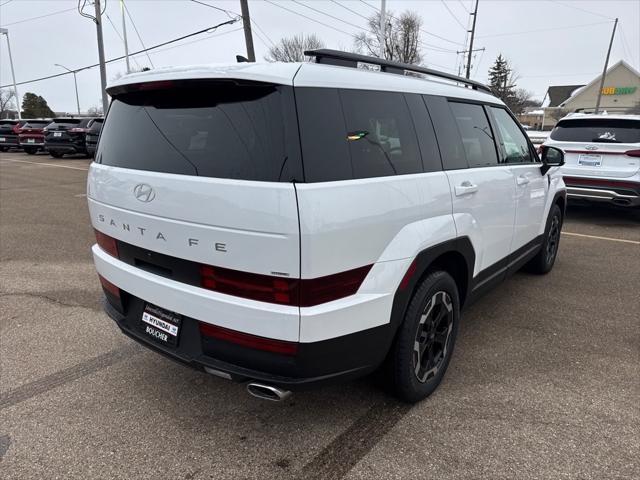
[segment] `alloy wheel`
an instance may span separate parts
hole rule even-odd
[[[421,315],[414,342],[413,359],[414,372],[418,380],[423,383],[437,375],[446,358],[449,346],[449,341],[453,327],[454,312],[451,297],[445,291],[438,291],[432,297],[425,307]]]

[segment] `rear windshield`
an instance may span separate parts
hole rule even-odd
[[[26,129],[31,128],[42,128],[50,123],[50,121],[40,121],[37,120],[33,121],[29,121],[22,127]]]
[[[551,139],[559,141],[584,142],[587,143],[640,143],[640,121],[629,119],[574,119],[560,121],[553,130],[550,135]]]
[[[81,123],[81,119],[69,118],[62,119],[54,119],[53,122],[48,125],[48,130],[65,130],[76,127]]]
[[[150,171],[221,178],[263,181],[303,181],[292,87],[260,83],[208,82],[186,82],[171,86],[170,90],[163,89],[116,93],[103,127],[96,161],[107,165]]]

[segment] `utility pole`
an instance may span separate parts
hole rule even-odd
[[[10,63],[12,77],[14,89],[14,94],[16,99],[16,103],[17,107],[16,107],[18,119],[21,120],[21,106],[15,78],[15,74],[10,46],[9,35],[8,29],[4,28],[0,28],[0,34],[4,34],[6,36],[8,52]]]
[[[75,87],[75,91],[77,106],[77,110],[79,116],[81,112],[80,109],[78,90],[76,74],[77,72],[66,67],[60,64],[55,63],[54,66],[58,66],[64,69],[73,74]]]
[[[244,31],[245,40],[247,53],[247,57],[250,62],[255,62],[255,54],[252,33],[250,19],[249,9],[248,4],[248,0],[240,0]]]
[[[477,16],[477,13],[479,0],[476,0],[473,16],[472,30],[470,32],[470,40],[469,51],[467,55],[466,79],[470,79],[471,64],[473,48]]]
[[[606,57],[603,71],[600,83],[595,110],[595,113],[598,114],[599,112],[601,102],[602,92],[608,67],[608,64],[616,30],[617,25],[618,21],[618,18],[616,18],[614,24],[610,41]]]
[[[100,69],[101,89],[102,96],[103,114],[106,114],[108,107],[108,99],[106,91],[106,71],[104,50],[101,15],[101,0],[94,0],[95,12],[95,18],[94,20],[96,24],[98,49]]]
[[[126,64],[126,68],[127,74],[131,72],[130,65],[127,36],[126,24],[125,11],[124,0],[120,0],[120,5],[122,17],[122,21],[123,37],[125,52]]]
[[[385,53],[386,31],[386,0],[381,0],[380,20],[379,29],[379,34],[380,52],[379,56],[381,59],[385,59]]]
[[[471,55],[475,52],[485,51],[487,49],[484,47],[480,48],[474,49],[471,51],[466,50],[460,51],[456,51],[457,54],[461,54],[465,55],[467,54]],[[458,70],[458,74],[459,76],[461,75],[462,63],[461,61],[461,63]]]

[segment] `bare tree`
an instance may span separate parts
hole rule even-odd
[[[270,62],[300,62],[307,61],[310,59],[304,55],[304,51],[316,49],[324,47],[324,43],[314,34],[307,35],[299,34],[292,37],[286,37],[281,39],[276,45],[269,48],[269,53],[263,58]]]
[[[103,109],[101,105],[96,105],[89,108],[88,107],[87,114],[88,114],[92,116],[103,116]]]
[[[15,93],[13,90],[5,89],[0,89],[0,118],[4,118],[8,111],[12,110],[15,106]]]
[[[415,12],[408,10],[397,16],[390,11],[386,13],[384,52],[384,59],[411,64],[419,64],[424,60],[420,48],[420,32],[422,25],[422,18]],[[362,32],[356,36],[355,47],[358,52],[378,57],[380,56],[380,43],[379,39],[380,27],[380,12],[370,17],[368,21],[368,32]]]

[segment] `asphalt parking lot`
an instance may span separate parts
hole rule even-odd
[[[411,408],[383,394],[370,379],[316,391],[297,393],[282,403],[265,402],[247,395],[243,386],[185,368],[143,348],[123,336],[100,308],[101,291],[88,250],[93,240],[85,200],[86,158],[56,160],[46,155],[30,156],[18,152],[0,154],[0,470],[4,479],[91,478],[172,478],[179,479],[298,478],[310,479],[437,478],[445,479],[492,478],[640,478],[640,212],[579,206],[569,208],[555,270],[543,277],[518,273],[465,312],[454,356],[442,386],[429,399]]]

